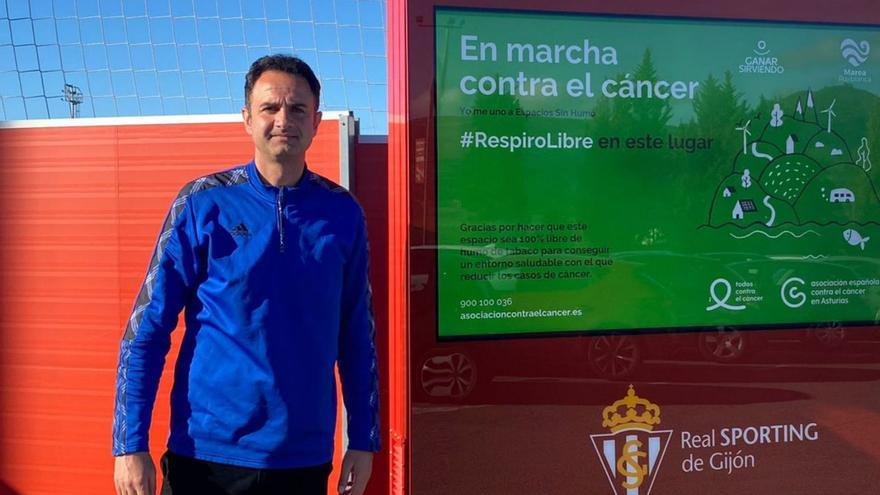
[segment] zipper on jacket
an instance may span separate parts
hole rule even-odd
[[[284,223],[283,199],[284,189],[282,185],[279,189],[277,197],[277,222],[279,234],[280,244],[280,252],[284,254],[285,248]]]

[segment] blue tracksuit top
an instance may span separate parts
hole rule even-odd
[[[289,468],[324,464],[332,459],[336,409],[334,365],[338,363],[348,421],[349,448],[376,452],[379,448],[377,365],[368,273],[366,229],[362,209],[345,189],[307,170],[296,186],[277,188],[263,184],[253,162],[190,182],[180,192],[170,210],[120,345],[113,433],[113,455],[148,450],[148,430],[160,376],[181,309],[185,310],[186,329],[173,374],[169,451],[203,460],[256,468]]]

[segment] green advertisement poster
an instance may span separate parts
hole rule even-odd
[[[725,325],[774,327],[824,322],[876,322],[880,300],[880,27],[601,16],[573,14],[439,9],[435,12],[436,48],[438,336],[451,337],[702,327]]]

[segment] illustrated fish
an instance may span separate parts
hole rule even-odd
[[[870,240],[870,237],[862,237],[856,230],[852,229],[848,229],[843,232],[843,237],[849,244],[853,246],[859,245],[863,251],[865,248],[865,243]]]

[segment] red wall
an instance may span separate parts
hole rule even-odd
[[[117,352],[124,324],[143,278],[163,217],[180,187],[193,178],[246,162],[252,157],[253,144],[239,123],[218,123],[0,129],[0,228],[0,266],[4,267],[0,287],[0,494],[113,494],[111,434]],[[363,163],[369,163],[369,174],[356,169],[355,176],[364,193],[359,196],[367,212],[373,248],[373,274],[381,273],[383,248],[384,190],[370,181],[383,175],[385,144],[362,146]],[[307,158],[310,168],[331,179],[339,181],[339,123],[335,120],[323,121]],[[160,388],[151,434],[151,450],[156,460],[165,449],[171,369],[182,332],[177,331]],[[374,289],[380,330],[384,305],[380,282]],[[383,487],[380,458],[371,492]]]

